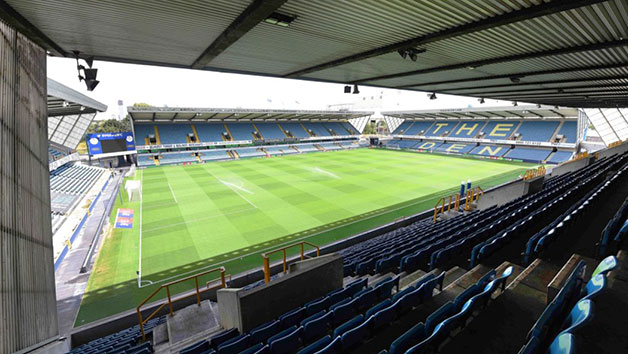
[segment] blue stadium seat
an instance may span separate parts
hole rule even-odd
[[[269,349],[269,347],[261,343],[257,343],[257,344],[252,346],[241,352],[239,353],[242,354],[255,354],[268,353]]]
[[[326,354],[339,353],[341,349],[341,337],[335,337],[335,339],[322,349],[314,353],[319,354]]]
[[[301,322],[305,318],[306,312],[305,308],[301,307],[290,311],[280,316],[278,319],[280,322],[282,328],[287,328],[297,324]]]
[[[332,312],[328,312],[322,316],[316,318],[311,320],[302,322],[302,327],[304,328],[303,337],[304,342],[308,343],[318,338],[323,335],[327,332],[332,319],[333,314]]]
[[[587,283],[585,287],[582,292],[582,299],[593,299],[599,295],[603,291],[606,286],[606,278],[603,274],[599,274],[590,279]]]
[[[333,310],[329,309],[333,314],[332,324],[337,325],[346,321],[356,315],[357,310],[356,310],[359,299],[355,298],[343,304],[334,307]]]
[[[330,292],[327,294],[329,306],[332,306],[349,297],[350,295],[350,290],[345,288],[341,288]]]
[[[399,337],[391,344],[389,352],[391,354],[403,354],[409,348],[416,343],[423,341],[426,337],[425,325],[421,321]]]
[[[391,297],[392,289],[396,287],[398,291],[399,281],[399,275],[394,277],[388,277],[380,282],[374,286],[377,294],[378,300],[380,300]]]
[[[331,336],[327,335],[326,335],[315,342],[305,347],[296,353],[299,354],[312,354],[317,352],[321,350],[331,343]]]
[[[430,334],[429,336],[422,341],[408,349],[405,353],[408,354],[412,354],[427,353],[436,351],[440,342],[447,333],[445,333],[445,329],[441,323],[439,323]]]
[[[360,314],[349,320],[343,323],[334,329],[333,334],[332,336],[335,338],[354,328],[358,326],[364,322],[364,316]]]
[[[236,354],[242,351],[247,349],[251,343],[250,342],[250,335],[244,334],[237,337],[232,338],[226,341],[219,346],[218,345],[217,352],[219,354]]]
[[[593,272],[592,274],[592,278],[595,277],[599,274],[603,274],[605,275],[617,268],[618,263],[617,260],[614,256],[608,256],[601,261]]]
[[[281,325],[279,321],[275,320],[268,322],[257,327],[253,329],[249,332],[250,336],[251,343],[265,343],[268,338],[274,335],[280,331]]]
[[[383,301],[372,307],[368,310],[367,311],[365,315],[366,318],[369,318],[382,309],[383,309],[391,305],[392,303],[390,299],[387,299]]]
[[[205,352],[209,350],[210,349],[210,345],[208,341],[206,340],[202,340],[181,350],[179,354],[200,354]]]
[[[521,134],[521,138],[520,140],[524,141],[547,142],[550,140],[553,135],[554,131],[558,128],[560,121],[523,121],[519,128],[517,129],[517,133]]]
[[[575,336],[570,333],[560,333],[554,340],[550,346],[548,352],[550,354],[576,354]]]
[[[371,326],[371,322],[373,322],[375,318],[370,318],[359,325],[341,334],[341,343],[343,352],[349,351],[354,348],[360,345],[368,338]]]
[[[478,294],[482,291],[483,287],[484,286],[477,284],[475,284],[466,289],[457,296],[454,301],[454,305],[458,308],[461,308],[464,303],[465,303],[474,296]]]
[[[269,338],[268,337],[267,343],[271,344],[270,343],[278,339],[286,336],[294,332],[298,328],[302,328],[295,325],[294,325],[281,331],[274,335]]]
[[[375,304],[377,300],[376,290],[371,288],[366,288],[360,294],[356,294],[357,302],[356,306],[358,312],[362,312],[366,310]]]
[[[563,326],[565,329],[560,333],[569,333],[576,334],[583,328],[592,320],[593,316],[593,301],[586,299],[579,301],[573,308],[570,312]]]
[[[437,325],[447,318],[450,317],[456,313],[457,309],[453,302],[448,302],[439,308],[433,312],[427,317],[425,325],[425,329],[426,333],[431,333]]]
[[[577,139],[577,122],[575,121],[568,121],[564,122],[558,133],[558,135],[564,135],[566,139],[565,142],[568,143],[575,143]]]
[[[534,354],[538,352],[540,345],[540,340],[536,337],[531,337],[525,345],[519,352],[518,354]]]
[[[396,318],[398,303],[394,303],[389,306],[382,309],[375,313],[372,318],[371,329],[374,331],[380,330],[379,329],[388,325]]]
[[[301,343],[300,338],[304,328],[300,327],[286,335],[278,338],[276,338],[272,341],[269,340],[270,353],[275,354],[290,354],[296,352],[297,349],[301,347]]]
[[[325,296],[324,296],[311,301],[305,304],[304,306],[306,309],[306,315],[311,315],[327,308],[328,308],[328,303],[329,299]]]
[[[216,348],[226,341],[238,336],[239,332],[237,328],[231,328],[233,329],[226,330],[220,333],[213,336],[209,339],[210,346],[214,348]]]

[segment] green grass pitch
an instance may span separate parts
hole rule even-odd
[[[105,240],[91,275],[76,322],[77,326],[135,307],[161,283],[216,266],[226,265],[228,273],[234,274],[263,265],[260,252],[305,239],[321,246],[382,224],[432,208],[438,199],[457,191],[461,180],[470,179],[485,189],[515,178],[532,165],[519,163],[375,149],[350,150],[181,166],[166,166],[138,170],[136,177],[142,184],[142,201],[129,202],[123,190],[123,203],[118,201],[112,213],[112,221],[118,207],[134,209],[134,224],[132,229],[114,229]],[[177,291],[193,289],[193,284],[182,284]]]

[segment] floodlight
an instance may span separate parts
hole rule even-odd
[[[484,98],[480,98],[479,100],[478,98],[478,102],[481,104],[484,104],[485,102]]]
[[[402,58],[405,59],[407,58],[408,52],[405,50],[400,49],[397,51]]]
[[[345,86],[344,87],[344,93],[351,93],[351,86],[347,85]]]
[[[436,93],[430,93],[432,94],[428,94],[428,96],[430,100],[434,100],[437,99]]]
[[[357,83],[356,85],[355,83],[353,89],[353,94],[358,94],[360,93],[358,87]]]

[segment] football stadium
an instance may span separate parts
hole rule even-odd
[[[0,353],[118,353],[245,354],[381,353],[587,354],[628,352],[628,247],[623,242],[628,233],[628,2],[624,0],[470,1],[357,1],[247,0],[211,2],[0,0],[0,124]],[[145,97],[152,88],[165,92],[174,104],[118,106],[118,118],[105,119],[112,108],[101,102],[109,76],[96,68],[105,63],[116,63],[116,68],[156,68],[197,73],[220,72],[247,83],[263,77],[268,86],[297,81],[303,86],[323,83],[338,94],[338,101],[323,102],[326,109],[306,109],[291,98],[253,107],[266,92],[231,93],[226,81],[210,80],[202,85],[221,87],[239,103],[229,108],[208,93],[194,106],[177,106],[187,91],[165,77],[159,88],[141,76],[125,77],[120,86],[138,81],[147,91],[132,97]],[[58,81],[50,59],[67,61],[79,75]],[[399,91],[412,95],[402,105]],[[312,96],[311,90],[294,97]]]

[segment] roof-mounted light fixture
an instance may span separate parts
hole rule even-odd
[[[276,12],[274,12],[264,20],[264,22],[275,25],[283,27],[288,27],[296,18],[297,17],[283,14]]]
[[[430,100],[434,100],[437,99],[436,93],[432,93],[427,95],[428,96]]]
[[[484,98],[480,98],[479,100],[478,98],[478,102],[481,104],[484,104],[485,103],[485,99]]]
[[[510,76],[510,81],[513,83],[519,83],[521,79],[520,77],[516,76],[512,76],[511,78]]]
[[[418,54],[424,53],[427,49],[419,48],[409,48],[407,49],[400,49],[397,51],[402,58],[405,59],[409,57],[412,61],[416,62],[418,59]]]
[[[348,94],[351,93],[351,87],[350,85],[346,85],[345,87],[344,85],[344,93]]]
[[[96,79],[97,75],[98,69],[92,68],[94,57],[80,58],[80,51],[73,51],[77,64],[77,68],[79,81],[84,81],[86,85],[88,91],[93,91],[100,82]],[[79,59],[82,59],[87,65],[87,67],[79,64]]]
[[[358,85],[356,84],[354,84],[353,91],[352,93],[354,94],[358,94],[360,93],[359,90]]]

